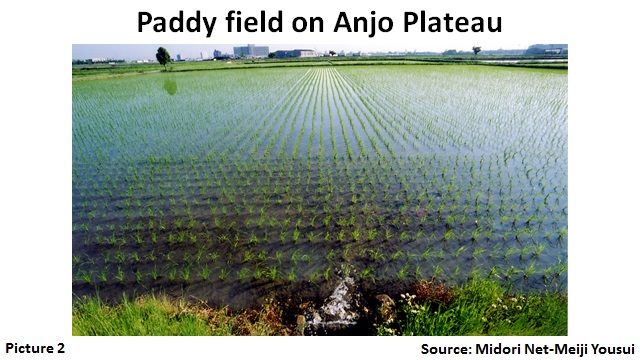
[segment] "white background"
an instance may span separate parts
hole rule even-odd
[[[1,25],[2,43],[2,79],[6,79],[0,109],[1,182],[0,251],[0,359],[26,356],[5,354],[5,343],[53,345],[64,341],[66,355],[43,355],[39,357],[111,359],[136,356],[160,359],[197,358],[280,358],[313,359],[353,356],[390,359],[420,358],[420,344],[475,346],[476,342],[509,345],[519,344],[590,343],[620,346],[639,345],[637,294],[639,256],[638,193],[638,75],[635,12],[616,1],[592,5],[580,1],[580,9],[570,7],[568,1],[541,0],[533,2],[497,1],[371,1],[362,6],[344,1],[296,2],[271,1],[267,4],[256,1],[215,2],[211,1],[174,2],[113,0],[108,2],[34,3],[3,5]],[[128,338],[72,337],[71,329],[71,45],[85,43],[175,44],[173,43],[216,44],[363,44],[375,46],[405,42],[409,50],[419,43],[469,50],[472,45],[481,44],[484,49],[541,43],[566,43],[570,45],[569,95],[569,291],[570,309],[568,337],[440,338]],[[188,14],[200,9],[203,15],[224,17],[228,10],[239,10],[248,15],[283,10],[284,16],[320,16],[325,18],[325,33],[230,34],[218,23],[215,38],[206,39],[205,34],[137,33],[137,11],[147,11],[156,16],[174,17],[180,9]],[[437,16],[502,16],[502,34],[460,34],[402,33],[402,12],[422,10]],[[394,18],[395,30],[370,39],[364,34],[333,34],[332,24],[341,10],[352,16],[370,16],[370,10]]]

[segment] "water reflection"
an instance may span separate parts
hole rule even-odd
[[[174,78],[165,78],[163,88],[169,95],[173,95],[172,96],[176,94],[178,89],[177,84],[177,83]]]

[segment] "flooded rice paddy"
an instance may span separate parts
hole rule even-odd
[[[73,228],[72,273],[74,294],[95,294],[114,299],[153,291],[192,296],[219,305],[248,306],[283,287],[305,282],[322,288],[348,277],[368,283],[438,278],[454,284],[473,277],[491,277],[516,290],[537,291],[564,289],[567,284],[567,120],[567,71],[499,68],[484,66],[347,66],[339,67],[260,69],[159,74],[73,83]]]

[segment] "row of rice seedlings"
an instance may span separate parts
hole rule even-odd
[[[168,280],[172,283],[181,282],[185,284],[212,281],[234,281],[228,277],[235,272],[238,281],[242,282],[253,271],[253,281],[269,280],[273,281],[287,279],[294,281],[290,274],[297,274],[303,271],[302,263],[309,264],[317,260],[314,255],[304,254],[298,248],[290,255],[289,266],[283,266],[282,252],[278,251],[272,259],[265,250],[257,254],[246,250],[243,255],[241,265],[233,268],[215,263],[219,255],[216,251],[206,255],[207,260],[200,262],[203,258],[201,250],[193,257],[188,253],[184,253],[181,261],[170,260],[171,262],[158,266],[156,262],[148,272],[141,272],[138,267],[127,266],[122,253],[116,253],[112,263],[106,262],[102,268],[84,270],[80,265],[73,280],[91,284],[99,277],[100,283],[107,284],[112,280],[122,284],[134,278],[139,285],[144,287],[149,281]],[[437,255],[405,253],[398,251],[390,257],[385,267],[384,255],[378,250],[363,248],[355,251],[362,258],[370,257],[374,263],[380,262],[377,266],[367,265],[358,268],[351,265],[354,273],[359,272],[362,277],[372,280],[396,277],[401,280],[407,276],[409,267],[415,267],[414,275],[418,278],[426,274],[453,281],[460,280],[460,261],[452,273],[453,265],[449,262],[443,261],[447,257],[441,249]],[[494,266],[487,272],[487,276],[503,277],[510,283],[530,280],[534,275],[543,273],[544,281],[556,282],[566,269],[566,263],[559,262],[542,271],[535,260],[528,263],[520,263],[515,265]],[[330,258],[336,255],[331,250],[327,256],[328,266],[313,266],[312,280],[322,271],[325,281],[329,281],[331,273],[330,269],[337,264]],[[451,251],[449,255],[454,258],[464,257],[468,249],[461,245],[455,252]],[[482,268],[473,267],[467,276],[474,276],[483,272]],[[132,265],[141,262],[135,255],[130,255]],[[342,252],[343,259],[348,259],[348,246]],[[432,273],[419,271],[422,269],[433,269]],[[170,253],[160,255],[170,259]],[[441,261],[421,261],[436,258]],[[277,262],[267,263],[275,258]],[[398,261],[398,266],[391,265]],[[217,279],[212,275],[218,273]],[[113,263],[112,271],[108,270]],[[210,258],[214,263],[209,263]]]
[[[518,250],[517,248],[507,248],[503,255],[499,255],[503,251],[498,247],[496,246],[494,251],[488,257],[497,257],[504,256],[505,260],[507,260],[511,257],[518,255],[521,261],[525,255],[531,253],[533,254],[536,259],[544,248],[539,246],[535,248],[525,245],[522,249]],[[133,263],[131,264],[140,262],[141,255],[137,257],[137,253],[129,254],[129,256],[125,257],[125,254],[118,250],[113,257],[114,261],[118,261],[118,264],[122,264],[126,260],[124,259],[128,259]],[[252,242],[250,238],[255,238],[255,234],[251,234],[248,242],[246,242],[238,248],[237,244],[239,240],[237,237],[233,240],[235,242],[233,248],[238,251],[248,244],[250,246]],[[457,258],[467,250],[465,245],[461,245],[455,253],[455,258]],[[483,251],[482,249],[474,248],[473,253],[470,257],[470,259],[474,259],[478,257]],[[198,263],[202,256],[202,249],[200,249],[197,254],[193,254],[193,258],[197,259]],[[245,252],[245,258],[244,262],[248,259],[252,258],[250,250]],[[185,260],[185,261],[192,255],[185,251],[183,255]],[[225,241],[233,241],[222,236],[221,235],[220,242],[222,243]],[[153,251],[150,255],[144,255],[145,259],[149,258],[153,259],[152,257]],[[384,256],[375,255],[374,257],[379,258]],[[492,255],[497,250],[498,255]],[[453,253],[452,249],[447,251],[450,253]],[[217,258],[217,256],[212,256],[213,259]],[[265,242],[269,242],[268,241],[265,236]],[[255,240],[254,243],[258,243],[258,240]],[[375,253],[380,254],[379,250]],[[375,254],[373,250],[371,254]],[[426,258],[426,254],[422,256]],[[108,262],[106,258],[104,262]],[[352,233],[355,234],[356,230]],[[170,256],[167,254],[167,258]],[[472,244],[473,247],[475,244]]]
[[[544,215],[540,215],[540,217],[535,217],[538,216],[534,214],[528,216],[525,224],[529,227],[533,220],[540,219],[544,220]],[[445,218],[442,215],[443,204],[449,205],[444,201],[439,204],[437,212],[438,214],[437,220],[441,221]],[[429,196],[429,203],[426,204],[425,210],[427,213],[434,208],[432,200],[434,199]],[[184,198],[183,201],[186,208],[186,214],[190,213],[190,208],[188,202],[186,198]],[[235,211],[239,216],[243,206],[239,204],[234,206]],[[445,224],[449,227],[453,217],[452,215],[448,215],[446,218]],[[140,201],[136,199],[137,209],[137,213],[140,214],[142,209],[141,206],[142,205]],[[512,227],[515,227],[516,221],[519,216],[520,215],[516,213],[513,218]],[[480,198],[480,194],[477,194],[475,200],[476,205],[475,206],[477,210],[479,205],[478,200]],[[407,208],[406,204],[399,207],[401,215],[403,215],[404,210],[402,210]],[[469,193],[467,193],[465,207],[469,207]],[[365,199],[362,212],[365,213],[368,204]],[[355,194],[352,194],[351,197],[354,204],[358,201]],[[131,203],[129,200],[125,200],[125,203],[127,203],[127,207],[126,211],[130,209]],[[510,217],[504,214],[501,220],[503,223]],[[90,211],[89,216],[90,219],[95,217],[95,212],[91,213]],[[228,210],[223,206],[222,208],[225,215]],[[172,204],[175,205],[175,199],[170,199]],[[298,208],[302,209],[301,203],[298,203]],[[152,211],[147,210],[146,212],[152,215]],[[177,212],[177,208],[173,208],[173,212]],[[461,216],[464,220],[466,213]],[[512,214],[514,208],[512,205],[511,210]],[[353,214],[353,207],[350,207],[351,211]],[[193,223],[193,218],[188,221]],[[362,189],[366,192],[366,187]],[[233,201],[231,201],[230,205],[233,205]],[[479,215],[476,210],[475,215]],[[353,184],[351,183],[353,190]],[[487,205],[491,205],[489,202]],[[180,219],[175,221],[181,221]],[[422,221],[421,224],[425,224]],[[336,199],[339,201],[340,198]],[[396,197],[398,195],[396,192]],[[455,195],[459,194],[459,192]],[[288,204],[291,205],[291,203]],[[451,208],[451,206],[448,207]],[[162,213],[162,211],[159,212]]]
[[[566,76],[556,74],[536,75],[537,79],[528,79],[520,72],[509,70],[503,71],[499,78],[495,72],[490,72],[492,79],[488,78],[469,80],[469,71],[461,71],[457,68],[455,72],[438,71],[436,75],[426,67],[413,69],[410,80],[405,80],[407,87],[392,90],[375,88],[376,83],[395,83],[398,77],[407,76],[408,72],[398,71],[380,72],[374,80],[366,77],[354,76],[349,77],[351,81],[365,80],[360,82],[362,88],[373,87],[372,91],[363,92],[376,99],[375,104],[388,102],[405,104],[413,99],[424,94],[424,90],[432,87],[414,80],[417,72],[429,73],[429,77],[423,77],[427,82],[436,80],[441,91],[427,93],[436,95],[446,93],[448,97],[454,98],[468,95],[470,91],[477,91],[477,95],[469,98],[475,101],[489,99],[500,106],[486,108],[500,115],[510,112],[504,111],[506,106],[523,105],[523,110],[534,109],[539,110],[540,106],[531,106],[532,99],[536,99],[540,105],[544,101],[542,97],[547,96],[553,100],[552,106],[556,109],[552,114],[540,113],[543,118],[551,119],[566,118],[566,113],[560,113],[557,110],[566,108],[566,86],[558,86],[558,81],[566,81]],[[467,115],[464,119],[471,119],[464,124],[468,134],[479,134],[483,137],[469,142],[475,146],[482,143],[486,140],[504,140],[504,136],[486,136],[482,133],[488,129],[482,126],[487,118],[475,119],[474,115],[479,111],[466,111]],[[521,85],[524,82],[544,84],[545,88],[539,88],[527,87],[525,92]],[[505,83],[512,84],[518,91],[504,92]],[[507,96],[520,96],[527,101],[508,101]],[[442,113],[443,106],[427,107],[428,110],[435,110]],[[362,69],[345,69],[345,73],[353,73],[362,72]],[[474,75],[483,74],[483,69],[474,69]],[[461,102],[448,100],[445,104],[455,104]],[[549,90],[559,90],[565,93],[550,93]],[[464,92],[453,88],[457,86],[464,87]],[[535,136],[531,139],[546,139],[551,138]],[[390,74],[394,77],[391,81],[384,77]],[[499,90],[494,93],[486,94],[494,88]],[[435,77],[449,77],[445,80]],[[411,106],[409,111],[418,108]],[[418,83],[420,87],[411,88]],[[488,119],[496,118],[491,114]],[[473,104],[473,102],[465,101],[464,103]],[[447,86],[453,89],[447,91]],[[460,123],[455,120],[454,125]],[[419,100],[424,102],[424,97]]]
[[[174,225],[177,224],[176,227],[178,232],[177,234],[169,233],[169,243],[177,242],[182,244],[187,236],[184,235],[186,231],[180,229],[180,225],[181,221],[178,217],[174,221]],[[140,242],[140,238],[141,222],[138,222],[135,227],[131,226],[131,231],[136,233],[131,234],[132,239],[134,239],[136,243]],[[268,222],[269,222],[271,227],[278,226],[281,228],[281,233],[285,232],[284,231],[281,223],[276,219],[271,218]],[[121,245],[126,243],[126,241],[132,241],[125,239],[120,239],[124,242],[120,243],[119,241],[115,242],[113,240],[105,241],[103,242],[108,244],[115,245],[120,244]],[[456,235],[456,230],[449,228],[445,234],[443,239],[447,239],[448,234]],[[563,228],[558,234],[558,238],[561,238],[566,235],[566,228]],[[296,230],[302,227],[302,222],[299,218],[298,221],[295,221],[295,225]],[[194,222],[190,221],[188,225],[184,225],[187,230],[192,229]],[[263,221],[258,220],[256,223],[259,229],[262,224],[266,224],[266,221],[262,220]],[[108,226],[111,233],[111,239],[114,238],[113,234],[113,230],[114,226]],[[344,218],[337,220],[337,225],[341,225],[341,222],[344,221]],[[226,227],[226,225],[222,226],[221,224],[216,225],[214,220],[215,227],[220,228]],[[451,215],[448,215],[446,224],[450,219],[455,217]],[[476,229],[474,232],[476,236],[481,233],[481,232]],[[189,234],[188,237],[190,238],[194,238],[195,234]],[[369,232],[373,234],[376,229],[370,229]],[[512,233],[515,234],[515,238],[518,239],[519,235],[515,232]],[[390,238],[390,235],[385,234],[385,238]],[[416,233],[416,238],[419,237],[419,233],[420,232]],[[363,208],[366,208],[367,204],[365,202]],[[172,235],[176,235],[173,241],[172,239]],[[159,226],[162,228],[162,219]],[[508,233],[505,233],[504,237],[507,237]],[[292,225],[294,221],[288,222]],[[342,225],[349,225],[348,222]],[[357,225],[356,226],[356,230],[359,232]],[[402,239],[402,233],[399,238]],[[355,224],[349,224],[351,226],[355,225]],[[230,226],[227,230],[231,230]],[[313,224],[313,217],[311,221]],[[153,223],[150,222],[151,227]],[[249,229],[248,225],[246,229]],[[102,230],[101,228],[96,230]],[[122,230],[127,230],[126,228]],[[461,234],[464,235],[464,232]],[[353,207],[350,209],[354,209]],[[250,218],[249,221],[250,224]],[[295,235],[295,229],[294,232]]]

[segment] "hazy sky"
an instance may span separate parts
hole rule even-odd
[[[179,53],[185,58],[199,58],[202,51],[207,51],[211,57],[214,49],[231,54],[234,46],[246,46],[246,44],[123,44],[73,44],[72,49],[72,59],[105,58],[130,60],[147,59],[154,59],[158,47],[164,46],[173,58]],[[313,45],[307,44],[262,44],[256,43],[257,46],[269,46],[270,51],[300,49],[312,49],[323,53],[330,50],[350,52],[362,51],[366,52],[379,51],[428,51],[441,52],[448,49],[471,51],[472,44],[467,45],[459,43],[454,46],[447,48],[423,46],[419,47],[409,47],[405,44],[386,44],[374,45],[342,44],[338,45],[318,44]],[[502,46],[490,47],[483,46],[484,50],[500,49],[523,49],[533,44],[506,44]]]

